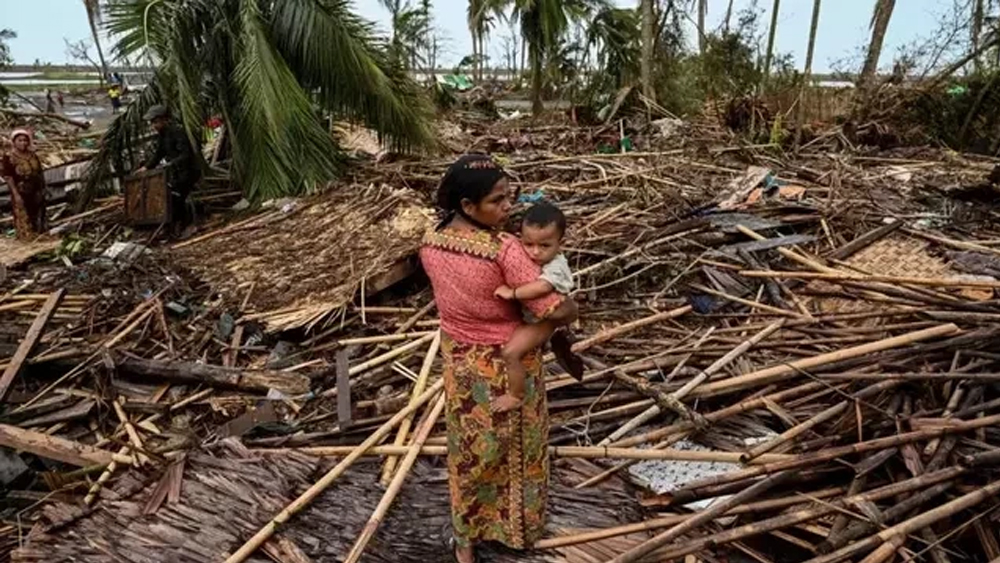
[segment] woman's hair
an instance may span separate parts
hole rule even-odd
[[[448,215],[453,215],[461,211],[462,200],[466,199],[475,204],[481,202],[492,190],[498,181],[506,177],[504,170],[490,157],[486,155],[466,155],[461,157],[448,168],[438,189],[437,198],[437,206]]]

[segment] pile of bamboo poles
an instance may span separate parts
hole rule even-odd
[[[767,562],[783,552],[796,561],[983,560],[1000,559],[1000,542],[993,530],[1000,457],[997,329],[999,282],[988,274],[1000,235],[986,219],[958,228],[947,225],[928,233],[906,217],[942,216],[941,210],[905,196],[898,179],[900,167],[928,186],[964,177],[975,163],[844,156],[834,167],[817,152],[766,170],[743,166],[727,147],[692,146],[644,153],[516,156],[509,166],[516,187],[555,199],[570,219],[564,251],[573,265],[583,315],[573,330],[589,370],[580,383],[549,365],[550,455],[578,469],[576,488],[623,487],[638,498],[648,517],[605,529],[551,531],[535,548],[557,558],[563,548],[629,538],[601,546],[613,562],[720,558],[737,551]],[[164,250],[82,285],[82,265],[64,277],[14,276],[0,290],[0,340],[11,349],[0,365],[13,372],[0,437],[9,448],[83,467],[51,472],[36,494],[69,491],[87,505],[99,503],[130,466],[146,472],[165,471],[159,494],[179,488],[178,451],[230,437],[255,450],[337,458],[332,469],[252,536],[227,548],[230,563],[244,560],[330,488],[362,457],[380,457],[379,483],[387,489],[355,541],[337,560],[360,561],[400,497],[418,457],[445,456],[439,324],[431,290],[418,280],[391,294],[356,293],[353,303],[303,334],[267,334],[246,307],[259,288],[249,282],[219,297],[188,272],[172,270]],[[399,176],[428,193],[447,162],[405,161],[357,172],[350,185],[377,186]],[[646,473],[678,473],[710,465],[716,469],[653,487]],[[771,188],[796,184],[794,201]],[[933,275],[905,265],[936,263]],[[891,255],[894,248],[909,248],[912,255]],[[345,257],[343,270],[360,267]]]

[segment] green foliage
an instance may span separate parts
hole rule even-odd
[[[954,82],[943,84],[932,90],[899,90],[892,96],[880,96],[864,108],[864,112],[875,114],[884,113],[889,109],[887,121],[892,132],[900,138],[893,140],[909,143],[929,143],[942,144],[957,150],[995,155],[1000,146],[1000,89],[1000,69],[991,69]]]
[[[560,56],[559,51],[572,21],[583,21],[597,11],[607,6],[606,0],[512,0],[512,18],[519,23],[521,34],[527,49],[528,57],[531,65],[533,108],[536,112],[541,109],[541,99],[545,81],[546,67],[552,68],[554,59],[558,60]]]
[[[601,71],[594,74],[589,86],[591,96],[596,97],[637,83],[640,78],[641,42],[639,12],[635,9],[629,9],[606,7],[597,12],[586,31],[586,51],[595,51],[595,63]]]
[[[2,71],[13,62],[7,41],[16,38],[16,33],[9,29],[0,29],[0,71]],[[9,94],[8,90],[0,83],[0,106],[5,105]]]
[[[166,102],[194,142],[207,116],[221,115],[229,133],[233,156],[231,175],[249,199],[266,199],[305,192],[335,175],[342,164],[341,152],[320,118],[325,111],[337,119],[355,120],[377,131],[393,148],[404,150],[434,143],[429,126],[430,106],[424,94],[410,78],[386,41],[376,36],[372,25],[352,13],[346,0],[110,0],[107,9],[107,28],[116,39],[115,55],[157,64],[155,77],[147,89],[110,127],[89,174],[86,193],[91,194],[109,177],[126,172],[138,163],[131,151],[132,143],[148,129],[140,117],[151,104]]]

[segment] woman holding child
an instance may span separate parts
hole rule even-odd
[[[505,173],[489,156],[471,155],[460,158],[449,168],[439,188],[438,205],[447,215],[437,229],[426,236],[419,256],[430,279],[441,321],[445,379],[449,482],[453,520],[455,557],[459,563],[475,562],[474,544],[492,540],[516,549],[528,549],[541,537],[544,527],[549,474],[548,447],[548,422],[540,347],[556,328],[574,321],[577,313],[575,303],[557,290],[540,291],[536,282],[543,278],[542,268],[516,237],[499,233],[511,210],[511,195]],[[509,376],[506,358],[521,358],[523,378]],[[522,320],[521,304],[538,320],[529,326]],[[507,346],[516,342],[532,347],[523,353]]]

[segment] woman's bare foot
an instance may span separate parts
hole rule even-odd
[[[454,553],[455,558],[458,563],[476,563],[474,549],[471,545],[466,547],[456,547]]]
[[[501,413],[508,412],[520,407],[523,403],[523,399],[507,393],[495,399],[491,403],[491,410],[496,413]]]

